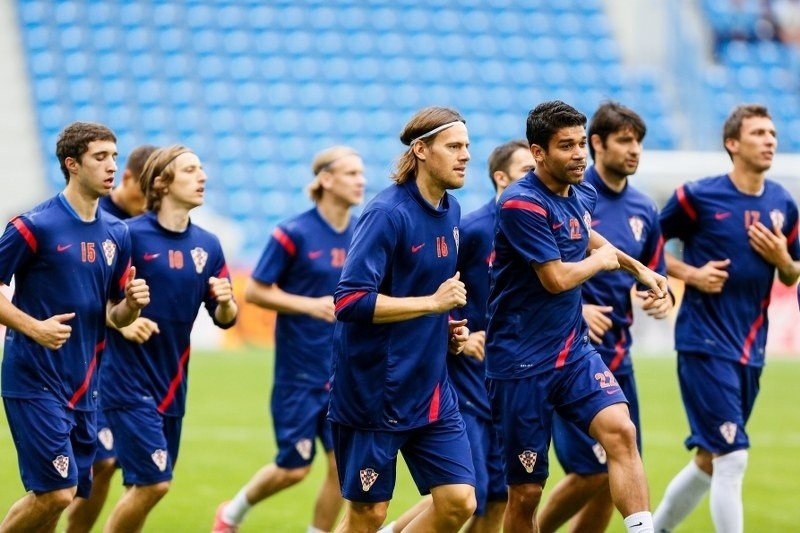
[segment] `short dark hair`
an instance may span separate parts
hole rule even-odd
[[[138,182],[143,172],[145,163],[150,155],[158,148],[152,145],[142,145],[135,148],[129,153],[126,164],[126,169],[129,169]]]
[[[523,140],[511,140],[495,148],[488,157],[488,170],[490,179],[496,191],[497,185],[493,177],[496,171],[500,171],[508,173],[510,163],[512,158],[516,151],[521,149],[525,150],[529,150],[529,145]]]
[[[56,144],[56,154],[63,174],[67,183],[69,183],[70,177],[65,161],[68,158],[72,158],[78,161],[87,152],[89,144],[94,141],[110,141],[116,143],[116,137],[110,128],[98,123],[75,122],[65,128],[59,135]]]
[[[763,105],[751,103],[752,104],[743,104],[734,108],[724,123],[722,132],[723,136],[723,145],[731,158],[732,160],[732,154],[725,146],[725,142],[729,139],[740,139],[742,123],[745,119],[753,117],[760,117],[772,119],[767,107]]]
[[[528,113],[526,128],[526,135],[529,145],[538,145],[546,152],[550,141],[557,131],[565,127],[586,126],[586,116],[571,106],[559,100],[542,102]]]
[[[647,130],[644,120],[633,110],[617,102],[608,101],[601,104],[593,115],[589,125],[587,135],[590,139],[595,134],[599,136],[603,145],[605,145],[609,135],[627,128],[631,129],[637,137],[637,139],[640,143],[644,138]],[[590,141],[589,144],[589,151],[593,161],[595,157],[595,151]]]

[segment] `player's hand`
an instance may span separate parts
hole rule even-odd
[[[468,338],[462,350],[462,355],[471,357],[479,361],[483,361],[485,357],[485,331],[477,331],[469,334]]]
[[[448,329],[449,333],[448,338],[448,352],[455,354],[460,354],[463,350],[466,343],[469,337],[469,330],[466,326],[467,320],[463,319],[461,320],[450,320],[448,324]]]
[[[128,276],[125,285],[125,298],[128,305],[132,309],[139,310],[149,304],[150,298],[149,288],[144,279],[136,279],[136,268],[132,265],[128,272]]]
[[[780,227],[775,226],[772,232],[760,221],[750,225],[748,229],[748,237],[750,246],[766,261],[773,266],[780,268],[787,264],[791,263],[792,259],[788,251],[787,240]]]
[[[646,286],[650,290],[646,291],[655,299],[665,299],[668,295],[668,289],[667,278],[646,267],[642,267],[642,270],[637,273],[636,278],[639,283]]]
[[[160,333],[157,323],[145,317],[138,317],[134,322],[129,325],[119,329],[119,331],[126,340],[141,344],[147,341],[154,333],[156,334]]]
[[[334,323],[336,320],[334,299],[332,295],[315,298],[311,298],[312,302],[308,313],[311,317],[322,320],[328,323]]]
[[[612,244],[605,244],[597,248],[590,251],[591,255],[598,257],[602,264],[603,270],[608,271],[613,271],[619,269],[620,267],[619,261],[617,255],[617,250]]]
[[[232,301],[233,297],[232,285],[230,281],[227,277],[219,278],[213,276],[209,278],[209,284],[211,295],[219,304],[226,304]]]
[[[46,348],[53,350],[59,349],[68,340],[71,335],[72,327],[65,323],[75,317],[75,312],[55,315],[45,320],[37,322],[37,326],[30,332],[29,336],[37,343]]]
[[[463,307],[466,303],[466,289],[464,284],[460,279],[460,272],[456,272],[454,276],[444,281],[432,296],[435,308],[435,312],[446,312],[456,307]]]
[[[730,274],[725,270],[731,263],[730,258],[725,260],[709,261],[702,267],[694,269],[686,281],[687,284],[702,292],[712,294],[716,294],[721,292]]]
[[[602,338],[605,334],[613,325],[611,318],[607,315],[613,311],[613,306],[602,306],[590,304],[583,304],[582,309],[582,315],[589,328],[589,338],[595,344],[602,344]]]
[[[668,296],[664,298],[655,298],[651,291],[636,291],[636,296],[642,300],[642,308],[647,315],[657,319],[662,319],[666,318],[673,307],[674,303],[672,297]]]

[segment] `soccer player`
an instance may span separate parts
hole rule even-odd
[[[768,321],[767,310],[776,269],[780,282],[791,286],[800,276],[797,205],[783,186],[765,178],[777,149],[776,130],[766,107],[752,104],[735,107],[723,126],[723,144],[733,163],[730,173],[685,184],[677,189],[660,214],[665,239],[679,238],[684,244],[683,260],[667,256],[668,273],[687,282],[675,329],[679,384],[691,431],[685,446],[697,449],[694,459],[671,481],[653,517],[658,531],[671,531],[690,513],[710,487],[710,511],[717,532],[734,533],[743,531],[743,506],[741,489],[748,458],[749,438],[745,429],[759,390],[759,381],[764,363]]]
[[[625,269],[659,298],[666,297],[666,279],[614,247],[590,228],[597,195],[593,187],[583,182],[586,163],[586,116],[561,101],[542,102],[527,115],[527,138],[537,169],[507,188],[499,200],[486,341],[487,382],[495,425],[500,428],[509,493],[503,529],[516,532],[536,531],[536,512],[548,473],[548,453],[553,412],[557,412],[599,441],[607,453],[612,497],[630,532],[652,532],[647,484],[636,442],[636,430],[630,418],[624,393],[589,340],[587,326],[581,315],[581,284],[599,272]]]
[[[111,480],[117,466],[112,434],[101,407],[96,411],[97,449],[94,462],[92,466],[93,480],[89,498],[76,497],[67,510],[67,533],[88,533],[93,527],[107,498]],[[146,201],[140,183],[140,178],[145,161],[157,147],[149,145],[142,145],[130,152],[122,178],[119,186],[113,189],[109,195],[99,198],[99,208],[122,220],[145,212]],[[149,320],[141,316],[120,331],[136,332],[142,327],[140,323]],[[98,394],[98,404],[102,403]]]
[[[96,444],[95,412],[97,387],[95,369],[105,342],[106,320],[120,328],[132,322],[150,299],[146,281],[135,278],[135,269],[130,267],[131,241],[125,224],[98,209],[98,198],[110,194],[116,170],[116,138],[112,131],[101,124],[76,122],[63,129],[58,138],[55,151],[67,183],[62,192],[10,221],[0,239],[0,281],[8,285],[14,277],[15,291],[12,302],[0,295],[0,322],[8,327],[2,364],[2,393],[6,415],[17,451],[21,477],[27,493],[13,505],[0,526],[1,531],[54,531],[60,516],[75,496],[88,497],[91,487],[91,470]]]
[[[189,212],[203,203],[207,178],[198,156],[186,147],[175,145],[154,151],[146,162],[141,179],[149,212],[127,221],[131,236],[133,262],[153,288],[153,302],[143,314],[153,326],[132,342],[116,331],[109,331],[109,356],[104,362],[100,378],[104,412],[115,437],[117,457],[122,469],[126,490],[114,508],[104,528],[108,531],[140,531],[150,511],[168,491],[177,459],[187,391],[187,378],[190,353],[190,334],[200,306],[204,305],[217,327],[228,328],[234,324],[238,309],[233,297],[228,271],[219,241],[213,234],[191,223]]]
[[[600,105],[592,117],[588,131],[588,146],[594,165],[586,171],[585,181],[597,190],[597,202],[592,218],[592,228],[606,237],[612,245],[661,274],[666,274],[663,252],[663,244],[656,206],[650,198],[630,185],[629,177],[637,171],[647,125],[634,110],[613,102],[607,102]],[[576,532],[603,532],[607,528],[614,509],[609,486],[605,451],[597,441],[556,413],[553,418],[553,442],[557,457],[567,475],[553,488],[539,515],[540,533],[552,533],[578,512],[569,529]],[[631,289],[634,281],[626,271],[600,272],[582,285],[583,316],[589,327],[588,334],[607,367],[613,374],[626,397],[632,421],[636,427],[638,448],[641,454],[641,437],[638,400],[630,352],[631,342],[632,308]],[[672,308],[673,298],[652,298],[646,291],[637,292],[646,314],[662,320]]]
[[[275,461],[259,470],[231,501],[220,504],[213,529],[215,533],[234,532],[253,505],[304,479],[310,471],[316,451],[315,440],[319,438],[328,460],[328,470],[316,501],[310,533],[332,531],[342,505],[334,456],[330,424],[326,419],[330,389],[331,349],[335,319],[333,297],[351,241],[355,223],[350,211],[363,200],[365,186],[364,167],[360,155],[351,147],[337,146],[318,152],[312,163],[314,178],[308,190],[315,207],[279,225],[273,232],[246,288],[246,300],[264,308],[277,311],[275,338],[275,371],[271,411],[279,450]]]
[[[461,354],[449,356],[447,360],[448,372],[459,402],[459,408],[466,426],[476,474],[476,511],[467,528],[471,533],[500,531],[507,493],[502,467],[499,441],[491,426],[491,413],[485,385],[484,351],[487,303],[489,288],[489,266],[492,260],[496,202],[506,187],[534,168],[535,162],[526,141],[514,139],[493,149],[488,162],[489,177],[496,192],[493,198],[482,207],[464,216],[460,225],[460,242],[457,268],[468,294],[466,306],[451,311],[452,317],[466,319],[470,330],[469,337]],[[379,531],[383,533],[401,532],[413,518],[425,509],[426,505],[416,505]],[[430,498],[424,500],[429,504]]]
[[[408,148],[400,158],[391,184],[371,201],[356,225],[353,241],[334,297],[337,319],[333,347],[333,373],[329,413],[342,494],[348,503],[338,531],[377,531],[384,520],[395,485],[397,452],[401,451],[421,494],[431,493],[434,503],[412,521],[407,531],[456,531],[475,512],[475,479],[469,443],[446,368],[447,352],[460,353],[469,334],[464,321],[448,321],[449,311],[466,303],[466,291],[456,269],[459,241],[460,205],[446,190],[462,187],[470,155],[468,134],[463,117],[451,108],[429,107],[418,111],[403,128],[399,138]]]

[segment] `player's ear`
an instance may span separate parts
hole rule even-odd
[[[417,141],[411,146],[411,150],[418,159],[422,160],[426,160],[427,154],[427,145],[421,141]]]
[[[543,162],[546,155],[546,150],[539,145],[535,144],[532,144],[530,149],[533,157],[536,162],[537,167]]]
[[[604,149],[604,145],[600,135],[596,134],[592,134],[589,140],[593,149],[594,149],[595,153]]]

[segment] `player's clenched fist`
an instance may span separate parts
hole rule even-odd
[[[150,303],[150,297],[149,288],[145,280],[136,278],[136,270],[134,266],[131,266],[128,272],[128,275],[125,286],[125,297],[128,304],[132,309],[141,309]]]
[[[75,313],[66,313],[53,316],[43,321],[39,321],[36,328],[30,332],[30,336],[34,341],[48,349],[55,350],[61,348],[71,335],[72,327],[65,323],[75,317]]]
[[[212,297],[216,299],[218,303],[223,304],[231,301],[233,297],[232,286],[228,278],[223,278],[209,277],[209,284]]]
[[[466,303],[466,289],[464,284],[460,279],[460,272],[456,272],[454,276],[444,281],[439,287],[433,296],[436,306],[438,312],[444,312],[457,307],[463,307]]]
[[[612,244],[605,244],[591,251],[591,255],[598,257],[598,259],[602,261],[603,269],[607,271],[619,270],[620,266],[617,254],[617,250]]]

